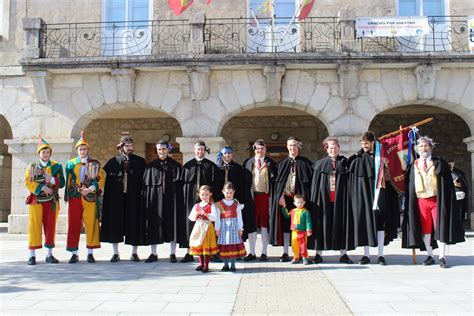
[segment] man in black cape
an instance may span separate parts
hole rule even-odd
[[[179,226],[186,235],[186,241],[180,243],[180,247],[189,247],[189,239],[194,223],[187,218],[194,205],[200,201],[198,197],[198,188],[203,185],[207,185],[211,186],[214,198],[218,189],[217,188],[222,181],[220,178],[220,172],[216,164],[205,157],[205,153],[210,153],[210,150],[203,141],[198,141],[194,146],[195,157],[187,162],[183,167],[181,179],[183,183],[184,209],[180,217],[181,224]],[[187,253],[184,258],[179,261],[182,263],[190,262],[194,260],[193,256]],[[182,233],[180,230],[180,236]]]
[[[293,201],[294,194],[302,194],[308,201],[311,193],[312,169],[312,164],[310,160],[299,155],[299,152],[302,147],[302,143],[294,137],[289,137],[287,141],[288,157],[280,161],[277,166],[277,175],[271,197],[270,226],[270,243],[274,246],[284,246],[283,253],[280,258],[280,262],[286,262],[290,261],[288,253],[290,242],[290,220],[283,217],[280,209],[284,204],[288,210],[295,208]],[[312,222],[315,222],[315,214],[311,202],[304,206],[311,214]],[[308,240],[307,248],[314,248],[314,238],[312,235]]]
[[[457,200],[461,210],[460,213],[461,221],[468,221],[468,210],[469,212],[468,203],[468,198],[469,194],[468,189],[468,182],[465,173],[461,170],[455,167],[455,161],[451,159],[449,163],[451,170],[451,174],[452,176]]]
[[[417,150],[420,157],[407,169],[407,188],[405,201],[404,220],[402,227],[402,248],[419,248],[428,252],[428,256],[422,265],[431,265],[435,263],[433,256],[433,250],[439,243],[439,264],[441,268],[447,268],[446,253],[447,245],[464,241],[464,232],[459,214],[460,209],[456,199],[450,168],[444,159],[432,155],[434,144],[431,138],[425,136],[418,139]]]
[[[364,256],[359,260],[359,264],[366,264],[370,263],[370,254],[369,247],[378,247],[378,263],[381,265],[387,265],[383,254],[384,246],[394,239],[396,236],[400,213],[397,193],[388,181],[384,182],[385,188],[381,189],[376,209],[374,211],[375,181],[376,174],[374,154],[375,136],[372,132],[368,131],[360,136],[361,150],[349,158],[349,192],[348,197],[354,220],[354,243],[355,247],[364,246]]]
[[[322,254],[323,250],[339,250],[341,255],[340,263],[353,264],[347,254],[347,250],[354,250],[353,237],[353,218],[349,208],[347,194],[348,194],[347,185],[349,176],[348,161],[346,157],[339,155],[340,151],[340,146],[337,138],[332,137],[328,137],[323,141],[323,145],[329,155],[315,162],[311,190],[311,201],[314,206],[316,221],[313,230],[315,233],[315,243],[316,255],[314,259],[315,264],[323,262]]]
[[[118,247],[118,243],[123,242],[125,236],[125,244],[133,245],[131,259],[134,262],[139,262],[140,260],[137,254],[137,247],[145,243],[142,227],[143,223],[143,219],[140,213],[140,195],[143,173],[146,165],[145,160],[141,157],[133,154],[133,140],[128,133],[124,132],[117,147],[119,154],[108,161],[105,165],[103,169],[106,173],[101,222],[100,237],[101,242],[107,242],[112,243],[113,249],[113,255],[110,262],[118,262],[120,259]]]
[[[241,205],[245,203],[243,196],[244,196],[243,187],[243,170],[241,165],[233,161],[233,151],[232,147],[228,146],[224,146],[217,155],[217,165],[219,169],[220,173],[219,177],[221,181],[216,189],[216,194],[214,198],[216,202],[224,198],[222,191],[223,186],[226,182],[230,182],[234,185],[235,191],[234,198],[238,200]]]
[[[169,157],[169,153],[173,147],[165,140],[160,140],[156,145],[158,158],[148,164],[144,172],[142,190],[142,210],[146,220],[146,244],[151,246],[151,254],[145,262],[150,263],[158,260],[157,251],[157,244],[161,244],[165,242],[170,243],[170,253],[169,260],[172,264],[177,262],[176,255],[176,243],[187,242],[187,237],[185,233],[185,229],[178,229],[178,225],[182,224],[178,220],[178,215],[184,213],[182,188],[181,177],[181,165],[176,161]],[[181,235],[177,235],[180,230]]]
[[[268,233],[269,223],[270,199],[270,195],[276,175],[276,163],[270,158],[266,156],[266,142],[262,139],[257,139],[251,148],[255,154],[253,157],[246,159],[243,165],[244,175],[244,200],[245,206],[242,212],[244,227],[244,234],[248,234],[249,244],[249,254],[242,260],[247,261],[253,261],[257,259],[256,252],[257,228],[260,228],[262,245],[262,253],[260,257],[260,261],[267,261],[267,251],[269,235]]]

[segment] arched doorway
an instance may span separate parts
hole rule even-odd
[[[435,155],[440,156],[448,160],[455,161],[457,168],[465,172],[468,181],[472,181],[471,153],[467,151],[466,145],[462,140],[471,136],[471,132],[466,122],[459,116],[447,110],[438,107],[422,105],[411,105],[398,107],[382,112],[375,116],[370,125],[369,129],[379,136],[398,129],[400,125],[406,126],[430,117],[435,119],[431,122],[419,127],[420,135],[427,135],[433,139],[437,145],[434,151]],[[473,209],[471,203],[469,209]]]
[[[135,154],[142,156],[149,162],[156,158],[155,144],[162,138],[166,138],[173,146],[172,156],[176,160],[182,162],[182,156],[179,150],[179,144],[176,143],[176,137],[181,137],[182,133],[181,128],[177,120],[162,112],[150,109],[138,108],[126,108],[106,113],[90,122],[85,129],[86,137],[91,147],[91,156],[104,163],[109,159],[117,154],[115,147],[119,141],[121,132],[126,131],[130,133],[135,143]]]
[[[288,137],[294,136],[300,139],[303,143],[303,147],[301,155],[313,160],[324,157],[325,154],[321,144],[322,140],[328,136],[328,131],[324,124],[317,118],[307,113],[302,111],[284,107],[262,107],[246,111],[235,116],[225,123],[221,130],[221,135],[234,150],[234,160],[241,163],[253,153],[246,150],[256,139],[261,138],[265,139],[268,145],[267,153],[270,157],[278,161],[287,156],[286,141]]]
[[[13,139],[12,131],[10,125],[4,116],[0,115],[0,222],[7,222],[11,209],[11,177],[12,171],[11,156],[8,152],[8,148],[4,141],[6,139]]]

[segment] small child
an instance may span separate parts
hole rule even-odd
[[[300,194],[296,194],[294,197],[294,205],[297,207],[288,212],[286,204],[281,206],[283,206],[281,210],[286,219],[291,217],[291,228],[292,232],[291,239],[291,246],[294,254],[294,258],[290,263],[295,264],[303,262],[306,265],[311,264],[308,258],[307,245],[307,237],[312,235],[312,225],[310,212],[304,208],[305,202],[304,196]],[[300,260],[302,256],[303,260]]]
[[[210,186],[204,185],[199,188],[198,193],[201,202],[194,205],[188,217],[192,221],[196,222],[191,233],[190,240],[190,249],[189,254],[199,256],[199,264],[196,270],[205,273],[209,272],[209,262],[212,255],[216,254],[218,249],[217,247],[215,230],[212,221],[219,221],[218,211],[216,207],[212,202],[212,195]]]
[[[218,237],[218,243],[220,251],[220,256],[224,261],[224,265],[221,271],[236,271],[236,259],[238,258],[245,257],[246,251],[241,237],[243,233],[243,223],[241,210],[245,207],[234,199],[235,188],[231,182],[228,182],[224,184],[222,192],[225,198],[216,203],[220,213],[219,219],[216,223],[216,233]]]

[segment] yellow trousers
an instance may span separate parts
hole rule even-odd
[[[53,202],[31,204],[28,206],[29,214],[29,248],[30,250],[42,248],[42,231],[44,228],[45,242],[44,246],[48,248],[55,248],[55,238],[57,217],[59,212],[59,202],[54,202],[57,205],[53,211]]]
[[[86,247],[90,249],[96,248],[100,248],[99,229],[99,220],[97,217],[97,206],[95,202],[89,202],[81,197],[79,198],[69,198],[69,202],[68,217],[69,215],[68,224],[67,249],[69,251],[74,251],[78,250],[81,229],[83,224],[84,224],[86,236]]]
[[[306,231],[303,231],[293,230],[291,236],[291,245],[294,256],[295,259],[299,259],[302,257],[304,258],[308,258],[307,247],[307,236]]]

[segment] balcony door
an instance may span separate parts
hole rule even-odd
[[[248,16],[250,20],[247,29],[247,52],[298,52],[300,49],[300,28],[298,24],[297,17],[291,20],[300,4],[300,0],[249,0],[249,9]],[[275,17],[273,20],[272,15]]]
[[[151,25],[153,4],[151,0],[103,0],[103,9],[101,35],[101,48],[102,56],[151,55],[152,30]]]
[[[446,16],[448,0],[398,0],[398,16],[427,16],[430,27],[430,32],[431,33],[419,36],[404,37],[399,39],[402,51],[449,51],[451,48],[450,23]]]

